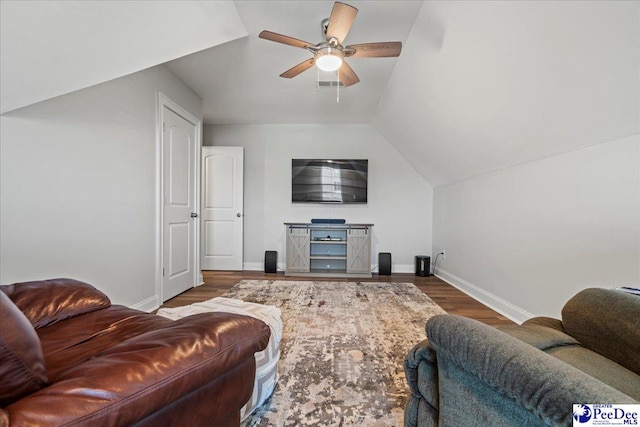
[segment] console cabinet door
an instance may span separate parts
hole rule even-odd
[[[363,228],[361,229],[350,229],[347,234],[347,273],[370,273],[371,269],[371,252],[370,248],[371,234],[371,230],[368,228]]]
[[[293,228],[287,227],[286,232],[287,236],[286,241],[286,272],[310,272],[310,231],[306,228]]]

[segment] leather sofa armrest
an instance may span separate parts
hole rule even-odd
[[[120,343],[67,371],[53,384],[5,408],[12,422],[18,425],[37,425],[46,419],[48,425],[133,425],[226,373],[250,358],[253,362],[254,352],[265,349],[270,335],[269,327],[259,320],[250,317],[226,313],[206,313],[182,318],[165,327],[136,336]]]
[[[65,319],[111,306],[109,298],[103,293],[87,283],[67,278],[45,280],[19,283],[1,286],[0,288],[27,317],[35,329],[50,325]]]
[[[498,393],[549,425],[572,425],[572,404],[577,403],[637,403],[635,400],[577,369],[503,332],[474,320],[451,315],[439,315],[431,318],[427,324],[427,333],[430,344],[435,350],[440,371],[443,365],[452,364],[473,378],[473,382],[481,382],[488,389]],[[441,395],[440,411],[443,411]],[[460,412],[466,408],[454,408]],[[441,381],[444,374],[440,372]]]

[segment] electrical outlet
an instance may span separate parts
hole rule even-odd
[[[446,254],[445,250],[443,250],[441,251],[443,260],[447,259],[446,258]]]

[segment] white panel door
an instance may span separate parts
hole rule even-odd
[[[197,153],[197,126],[164,106],[163,111],[163,133],[162,137],[163,149],[163,277],[163,300],[165,301],[196,285],[196,238],[195,234],[197,217],[195,210],[196,189],[195,180]]]
[[[202,150],[202,220],[201,227],[202,231],[201,266],[202,270],[232,270],[241,271],[243,267],[243,147],[232,147],[204,146]]]

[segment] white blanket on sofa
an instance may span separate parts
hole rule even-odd
[[[262,305],[229,298],[218,297],[210,300],[185,306],[173,308],[165,308],[158,310],[157,314],[173,320],[192,315],[209,312],[225,312],[254,317],[264,322],[270,327],[271,335],[267,348],[260,352],[255,353],[256,365],[256,375],[252,397],[241,410],[241,419],[243,420],[247,417],[258,407],[263,404],[274,391],[277,380],[277,364],[279,360],[279,346],[282,334],[281,310],[274,306]]]

